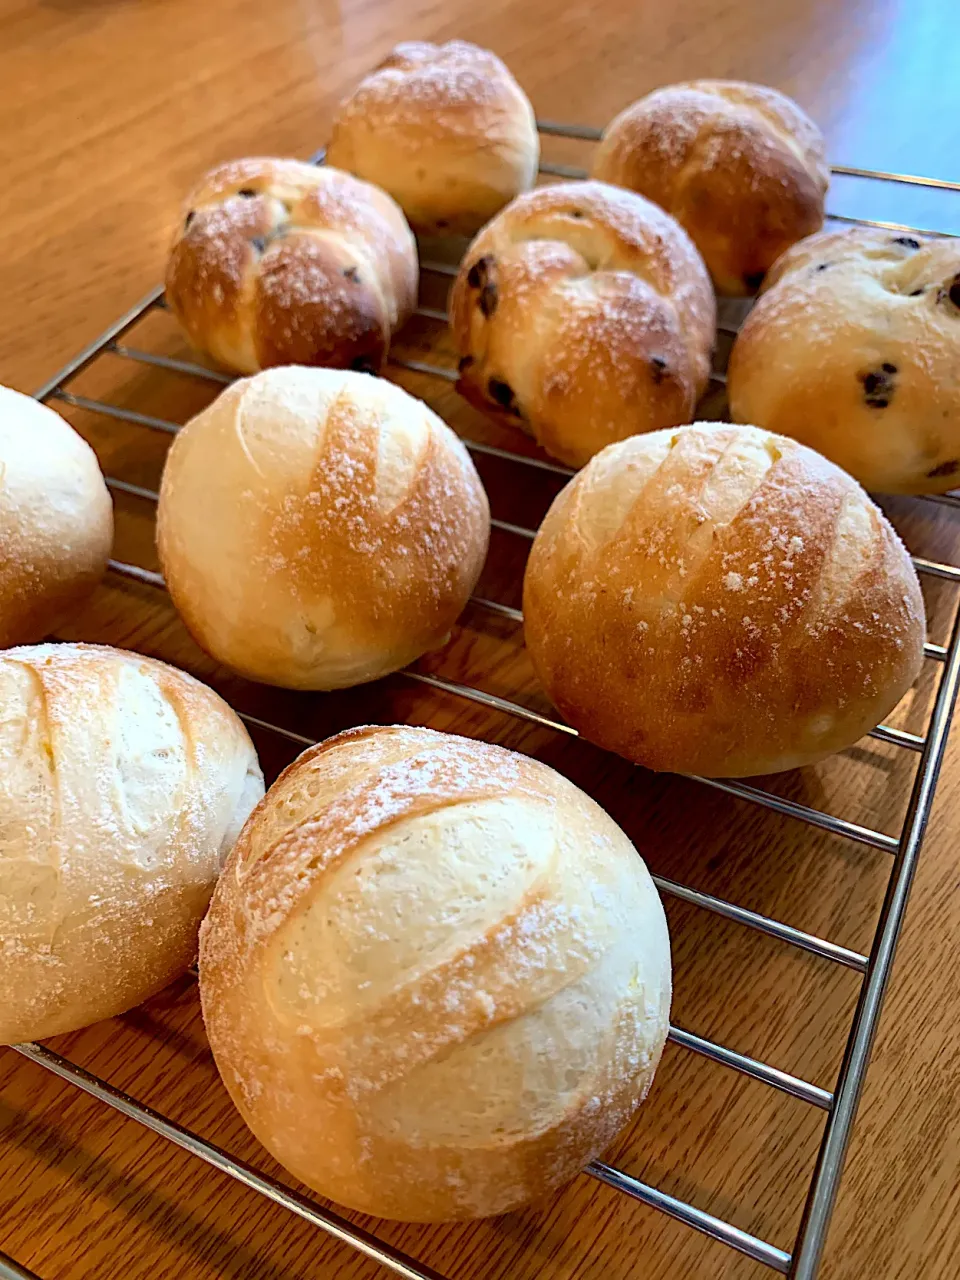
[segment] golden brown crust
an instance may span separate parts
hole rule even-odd
[[[284,774],[247,824],[221,879],[201,936],[200,981],[206,1027],[225,1084],[251,1128],[277,1158],[318,1192],[367,1212],[413,1220],[464,1218],[504,1212],[557,1187],[609,1143],[647,1092],[667,1032],[670,994],[669,948],[662,908],[642,863],[623,833],[587,796],[539,763],[489,745],[414,727],[353,729],[306,753]]]
[[[787,247],[821,228],[829,175],[820,131],[794,101],[770,88],[741,82],[704,80],[673,85],[656,90],[626,109],[609,125],[595,155],[593,177],[637,191],[669,211],[689,233],[705,259],[719,293],[741,295],[755,292],[768,268]]]
[[[473,242],[463,260],[451,297],[451,326],[460,357],[461,385],[482,403],[507,412],[550,453],[573,466],[580,466],[607,444],[630,435],[688,421],[706,385],[715,330],[715,302],[707,272],[692,243],[674,219],[639,196],[596,182],[575,182],[540,188],[516,199]]]
[[[87,598],[102,577],[113,541],[113,507],[93,450],[52,408],[0,385],[0,648],[39,641],[56,627]]]
[[[923,660],[924,614],[920,588],[907,553],[885,518],[852,479],[810,449],[751,427],[699,424],[622,443],[600,456],[558,496],[538,534],[526,570],[523,609],[527,644],[540,679],[560,710],[586,737],[651,769],[714,776],[748,776],[809,764],[854,742],[882,719],[912,683]]]
[[[224,857],[264,787],[254,749],[240,721],[218,696],[187,674],[150,659],[104,647],[62,644],[15,648],[0,654],[0,692],[5,710],[0,741],[0,1044],[44,1038],[122,1013],[164,987],[194,960],[199,926]]]
[[[956,372],[960,358],[960,246],[956,241],[867,228],[824,232],[798,244],[776,263],[733,348],[728,373],[728,391],[732,415],[787,435],[816,448],[874,492],[939,493],[960,486],[960,394]]]
[[[471,460],[456,436],[422,403],[389,382],[350,372],[286,367],[234,384],[180,433],[167,458],[158,513],[158,548],[169,590],[192,634],[210,654],[250,678],[291,687],[336,688],[379,678],[443,642],[473,589],[486,553],[489,530],[488,502]]]
[[[472,235],[516,195],[535,185],[539,155],[539,140],[532,106],[502,61],[491,52],[460,40],[438,45],[422,42],[401,43],[343,102],[334,121],[327,156],[330,163],[382,187],[396,199],[413,227],[421,233]]]
[[[188,197],[169,257],[166,285],[168,303],[194,344],[223,366],[246,375],[274,365],[294,363],[379,370],[384,363],[391,338],[415,306],[418,282],[417,248],[401,211],[385,192],[333,168],[274,158],[247,158],[212,169]]]

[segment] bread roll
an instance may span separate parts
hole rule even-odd
[[[719,292],[733,295],[754,294],[767,270],[783,250],[821,227],[829,178],[821,132],[795,102],[769,87],[734,81],[701,80],[662,87],[626,108],[608,127],[594,156],[593,177],[638,191],[674,215],[699,247]]]
[[[715,777],[771,773],[811,763],[853,744],[898,703],[917,675],[923,658],[924,610],[919,584],[906,551],[881,512],[853,480],[825,459],[801,445],[752,427],[703,423],[631,439],[604,451],[556,498],[533,545],[525,576],[523,609],[527,644],[540,679],[559,709],[585,737],[648,768]]]
[[[31,398],[0,385],[0,648],[39,640],[57,627],[92,591],[104,572],[113,539],[113,507],[93,450],[55,411]]]
[[[236,716],[212,691],[184,673],[147,658],[106,648],[63,644],[11,649],[0,658],[0,1044],[39,1039],[71,1030],[130,1009],[166,985],[195,959],[199,924],[224,858],[264,788],[254,748]]]
[[[484,490],[463,444],[428,407],[393,384],[358,373],[286,367],[235,383],[180,432],[166,459],[158,513],[158,547],[167,586],[193,637],[216,659],[251,679],[293,688],[332,689],[378,679],[444,642],[466,602],[483,565],[489,536],[489,510]]]
[[[473,234],[516,195],[531,188],[536,180],[539,158],[539,140],[534,114],[528,99],[501,60],[489,51],[456,39],[442,45],[420,42],[401,43],[343,102],[334,121],[327,157],[328,162],[382,187],[399,203],[414,229],[426,234]]]
[[[927,238],[870,228],[828,232],[800,243],[777,262],[732,351],[728,376],[729,403],[735,419],[755,422],[816,448],[873,491],[892,493],[936,493],[960,486],[960,244],[956,240]]]
[[[670,999],[669,939],[660,899],[636,850],[610,817],[572,784],[537,761],[486,744],[403,726],[353,729],[307,751],[279,779],[248,823],[225,870],[201,934],[200,987],[208,1036],[226,1087],[256,1136],[295,1176],[326,1197],[375,1215],[418,1221],[473,1218],[505,1212],[557,1188],[609,1145],[647,1093],[666,1038]]]
[[[597,182],[572,182],[542,188],[516,199],[476,238],[464,258],[451,298],[451,324],[460,359],[460,390],[469,399],[529,432],[550,454],[577,468],[609,443],[634,434],[689,421],[708,380],[716,320],[714,296],[706,269],[691,241],[672,218],[641,197]]]
[[[240,374],[291,363],[379,371],[385,362],[391,338],[417,304],[418,268],[415,242],[399,208],[385,192],[337,170],[284,159],[257,157],[226,163],[212,170],[188,196],[170,253],[166,279],[166,299],[193,345],[221,365]]]

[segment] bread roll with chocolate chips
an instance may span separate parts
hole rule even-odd
[[[892,493],[936,493],[960,486],[960,245],[953,239],[926,238],[868,227],[822,233],[805,241],[780,258],[734,346],[728,370],[728,392],[732,415],[738,420],[754,422],[816,448],[873,491]]]
[[[705,267],[689,238],[671,217],[638,195],[596,182],[571,182],[540,188],[516,199],[475,239],[464,258],[451,297],[451,326],[460,357],[460,390],[468,399],[527,431],[552,455],[577,468],[607,445],[631,435],[689,421],[707,383],[716,322],[714,294]]]
[[[489,51],[456,39],[440,46],[424,42],[401,43],[343,102],[334,121],[327,157],[328,162],[382,187],[398,202],[414,229],[424,234],[473,234],[516,195],[534,186],[539,163],[539,140],[532,106],[502,61]]]
[[[277,1160],[318,1193],[369,1214],[415,1221],[465,1219],[505,1213],[558,1188],[612,1142],[650,1088],[667,1034],[671,989],[669,940],[662,905],[640,856],[617,825],[584,792],[539,762],[489,745],[415,727],[353,729],[307,751],[279,779],[245,827],[220,882],[200,939],[200,987],[207,1033],[225,1085],[253,1132]]]
[[[345,371],[285,367],[236,382],[179,433],[166,459],[158,512],[158,549],[169,592],[194,638],[215,658],[251,679],[293,688],[332,689],[378,679],[444,642],[473,589],[486,555],[490,516],[485,493],[464,445],[426,405],[387,381]]]
[[[385,362],[391,338],[415,307],[418,285],[416,244],[399,208],[386,193],[339,170],[289,160],[263,157],[237,160],[214,168],[189,195],[170,253],[166,279],[166,299],[193,345],[226,369],[245,375],[275,365],[300,364],[379,371]]]
[[[855,743],[895,706],[917,675],[923,658],[924,610],[920,588],[908,554],[889,523],[856,482],[827,460],[800,444],[750,426],[705,423],[630,439],[605,450],[557,497],[535,539],[525,575],[523,609],[527,645],[540,679],[559,709],[585,737],[650,769],[717,777],[770,773],[809,764]]]
[[[688,232],[704,257],[719,293],[734,295],[754,294],[768,269],[784,249],[821,228],[829,177],[821,132],[795,102],[771,88],[743,82],[703,80],[662,87],[625,109],[608,127],[594,156],[593,177],[637,191],[670,212]]]
[[[10,649],[0,659],[0,1045],[44,1038],[125,1012],[164,987],[195,960],[199,926],[223,860],[264,789],[253,745],[238,718],[216,694],[185,673],[138,655],[100,647],[62,644]]]
[[[94,451],[57,412],[30,397],[0,385],[0,647],[37,641],[50,633],[84,601],[102,577],[113,540],[113,506]]]

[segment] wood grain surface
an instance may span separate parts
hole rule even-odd
[[[822,124],[835,162],[956,179],[960,121],[954,0],[674,0],[665,4],[410,0],[0,0],[0,380],[28,392],[161,278],[165,246],[182,193],[207,165],[245,152],[307,155],[323,143],[336,100],[399,39],[464,37],[492,47],[509,62],[543,118],[598,124],[656,84],[707,75],[766,81],[794,95]],[[589,789],[623,825],[655,871],[862,951],[868,950],[891,865],[888,855],[771,815],[687,781],[650,775],[577,742],[396,677],[364,690],[328,696],[276,693],[228,676],[193,646],[163,592],[111,576],[62,636],[112,643],[164,658],[206,678],[240,708],[315,737],[357,722],[407,720],[488,738],[537,755]],[[376,1280],[382,1269],[6,1050],[0,1050],[0,1249],[47,1279]],[[960,1243],[960,991],[955,977],[960,959],[960,756],[949,750],[824,1264],[826,1280],[954,1280]],[[824,1122],[822,1112],[671,1045],[645,1109],[608,1158],[621,1168],[790,1250]],[[492,1222],[431,1228],[369,1221],[365,1225],[450,1278],[513,1280],[648,1280],[759,1277],[765,1269],[584,1176],[552,1201]],[[671,898],[677,1024],[832,1089],[859,986],[858,975]],[[289,1181],[246,1131],[220,1085],[203,1033],[194,983],[188,977],[128,1016],[52,1042],[59,1051],[255,1166]],[[868,739],[822,766],[768,780],[771,790],[892,833],[898,830],[917,757]],[[471,606],[447,649],[419,665],[544,710],[515,624]],[[211,398],[210,385],[106,356],[72,388],[181,423]],[[960,231],[960,196],[838,180],[829,205],[838,210]],[[169,436],[68,409],[111,475],[155,489]],[[531,526],[556,490],[556,479],[488,458],[480,464],[496,516]],[[960,516],[905,499],[891,513],[914,552],[945,559],[960,555]],[[461,404],[449,384],[406,372],[398,377],[468,436],[530,450]],[[155,569],[150,503],[118,496],[117,557]],[[525,543],[496,533],[480,594],[517,606]],[[443,327],[420,319],[407,330],[397,352],[451,363]],[[156,311],[127,340],[148,351],[188,355],[168,315]],[[937,673],[933,663],[891,722],[922,733]],[[932,639],[942,642],[958,596],[953,586],[925,580]],[[270,733],[256,736],[270,777],[296,750]],[[547,141],[546,156],[576,164],[587,145]],[[427,300],[443,304],[443,280],[426,281]]]

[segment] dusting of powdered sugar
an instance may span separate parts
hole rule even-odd
[[[313,363],[337,354],[325,348],[363,338],[371,310],[379,319],[385,342],[415,304],[417,270],[415,242],[398,208],[381,190],[336,169],[268,158],[236,161],[212,171],[186,200],[187,213],[175,237],[167,273],[167,294],[170,304],[196,343],[227,365],[251,373],[262,363],[278,363],[272,352],[292,354],[295,363]],[[317,330],[323,329],[324,349],[315,349]]]
[[[565,708],[576,724],[605,707],[604,729],[593,728],[598,740],[655,767],[697,771],[702,765],[676,763],[678,750],[702,751],[701,742],[717,741],[720,760],[726,741],[735,761],[814,757],[846,716],[856,736],[881,718],[914,676],[922,653],[923,613],[919,587],[903,547],[870,499],[837,467],[797,443],[749,428],[699,424],[674,432],[676,442],[625,509],[619,531],[608,529],[605,487],[594,479],[597,461],[580,473],[569,502],[547,521],[544,543],[531,560],[525,610],[538,664],[562,673]],[[603,537],[586,537],[579,531],[591,523],[591,509],[597,509]],[[601,473],[615,477],[617,469],[604,456]],[[551,635],[543,641],[541,614],[550,618]],[[735,461],[731,451],[739,440],[747,451]],[[636,757],[625,744],[638,739],[643,746]],[[726,466],[729,478],[720,486],[715,479]],[[757,448],[770,454],[764,467]]]
[[[10,650],[0,657],[0,679],[9,713],[20,703],[21,751],[14,766],[3,767],[7,784],[20,780],[17,795],[0,786],[0,858],[7,870],[0,891],[0,918],[8,962],[0,988],[0,1036],[24,1039],[43,1037],[118,1013],[152,994],[191,963],[200,918],[218,873],[224,838],[237,830],[263,789],[253,747],[238,720],[214,693],[183,673],[146,658],[100,647],[62,644]],[[32,756],[42,769],[33,786],[23,787]]]
[[[512,77],[500,59],[490,52],[468,43],[455,40],[443,45],[414,42],[398,45],[380,67],[363,80],[354,93],[341,104],[335,128],[348,127],[353,120],[362,120],[366,125],[385,130],[412,127],[422,128],[425,120],[430,120],[432,128],[443,133],[476,132],[476,116],[499,106],[511,90],[519,94]]]
[[[599,182],[559,183],[521,195],[480,234],[466,258],[454,293],[453,322],[460,352],[471,357],[484,377],[503,381],[518,394],[520,416],[539,434],[540,419],[563,414],[563,401],[588,362],[592,378],[609,382],[609,414],[632,420],[639,414],[644,430],[685,419],[705,381],[715,332],[715,300],[708,274],[689,237],[674,219],[642,196]],[[496,367],[484,357],[503,315],[514,325],[519,308],[526,311],[529,342],[508,347],[498,342]],[[483,260],[500,304],[484,317],[469,289],[469,271]],[[682,387],[682,401],[673,398],[666,410],[657,405],[659,385]]]

